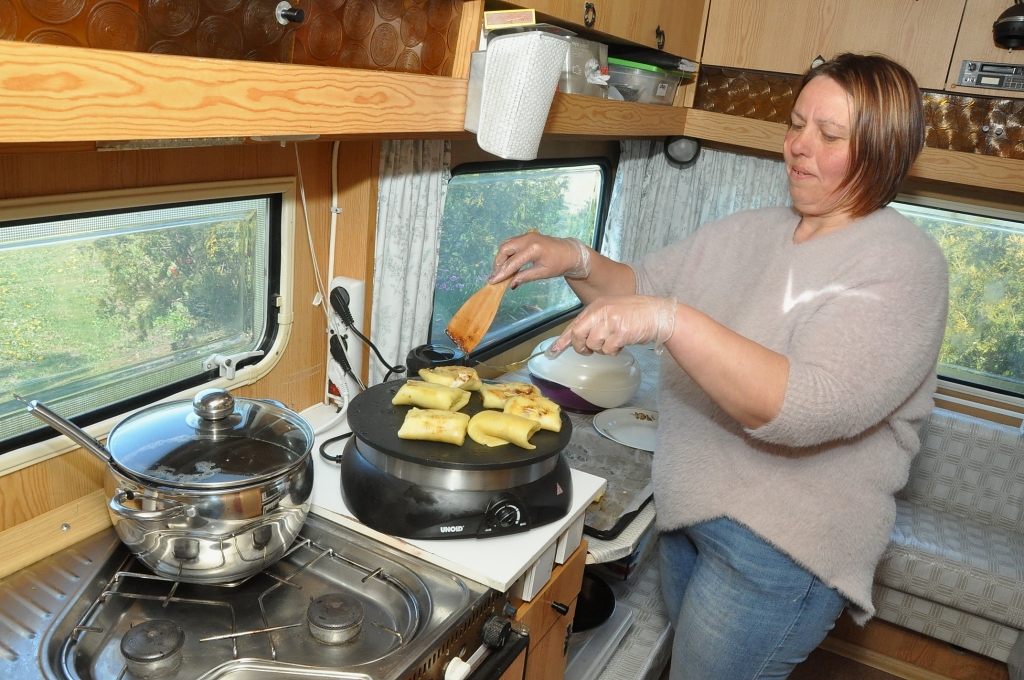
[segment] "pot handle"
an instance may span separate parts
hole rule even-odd
[[[167,499],[149,499],[157,503],[166,505],[165,509],[149,511],[137,510],[124,505],[124,500],[131,500],[136,497],[134,493],[118,488],[108,503],[109,509],[116,515],[127,520],[160,521],[182,516],[193,517],[197,514],[195,507],[191,505]]]

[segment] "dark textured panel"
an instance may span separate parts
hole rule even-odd
[[[694,108],[778,123],[788,123],[789,115],[794,99],[794,93],[801,79],[796,76],[702,66],[699,73]]]
[[[291,0],[307,13],[304,23],[281,26],[274,13],[279,0],[0,0],[0,39],[167,54],[346,67],[450,75],[461,18],[461,0]]]
[[[1020,159],[1024,158],[1024,100],[1016,99],[962,96],[943,92],[922,91],[926,124],[926,147]],[[739,70],[703,65],[698,78],[694,107],[698,109],[785,124],[800,81],[800,76]]]
[[[422,73],[450,76],[461,17],[461,0],[316,0],[304,5],[307,12],[306,21],[283,42],[282,48],[291,52],[286,60],[295,63]]]

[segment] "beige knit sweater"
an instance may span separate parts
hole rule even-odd
[[[740,334],[788,357],[790,370],[783,406],[777,418],[755,430],[746,430],[711,401],[665,352],[660,365],[658,445],[652,471],[659,529],[669,530],[724,516],[744,524],[844,595],[852,603],[851,614],[862,624],[875,614],[870,595],[874,570],[887,544],[895,519],[894,493],[906,483],[911,459],[919,449],[918,429],[932,409],[936,362],[947,316],[948,266],[936,242],[894,210],[886,207],[838,231],[796,245],[792,239],[799,217],[788,207],[743,212],[709,225],[635,264],[638,294],[676,297]]]

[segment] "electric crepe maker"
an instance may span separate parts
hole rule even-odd
[[[630,400],[638,390],[642,379],[641,370],[633,355],[626,348],[614,356],[600,354],[580,355],[570,347],[553,360],[541,353],[554,342],[555,338],[550,338],[539,343],[532,353],[539,354],[528,361],[528,369],[531,381],[541,390],[542,394],[567,410],[580,413],[594,413],[621,406]]]

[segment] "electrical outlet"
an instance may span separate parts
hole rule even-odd
[[[349,309],[352,315],[355,327],[365,335],[363,324],[365,304],[365,285],[363,281],[345,277],[334,277],[328,289],[328,299],[331,292],[340,287],[348,293],[349,299]],[[363,342],[343,324],[331,307],[328,301],[323,302],[328,305],[328,312],[331,317],[333,326],[340,330],[340,335],[347,349],[346,354],[353,371],[358,375],[362,375],[362,360],[364,349]],[[359,388],[355,381],[347,377],[347,385],[350,398],[359,392]],[[329,380],[325,386],[325,402],[330,403],[339,398],[330,393]],[[327,361],[332,361],[329,353]]]

